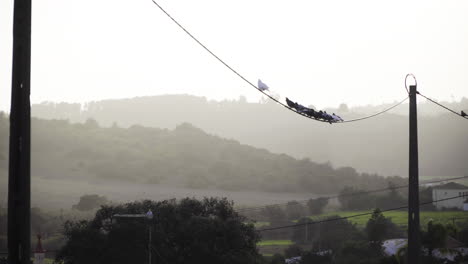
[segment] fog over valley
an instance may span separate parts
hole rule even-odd
[[[128,99],[91,102],[85,105],[62,103],[58,104],[48,103],[33,105],[32,115],[48,119],[66,119],[72,122],[84,122],[90,118],[97,120],[100,125],[108,127],[115,124],[121,127],[128,127],[136,124],[150,127],[174,129],[177,125],[186,122],[211,134],[236,140],[243,144],[266,149],[275,153],[284,153],[300,159],[307,158],[315,162],[323,163],[328,162],[337,167],[350,166],[361,172],[376,173],[385,176],[398,175],[406,178],[408,159],[408,105],[404,104],[381,116],[360,122],[330,125],[309,120],[290,112],[270,101],[262,103],[249,103],[242,99],[235,101],[208,101],[204,98],[187,95],[168,95],[164,96],[142,97]],[[448,112],[420,99],[419,110],[420,172],[421,176],[458,176],[467,174],[468,166],[463,155],[468,146],[468,140],[463,140],[468,130],[468,124],[459,120]],[[344,103],[340,107],[326,109],[330,113],[336,112],[346,120],[373,114],[392,105],[384,105],[348,108]],[[461,100],[446,104],[457,109],[468,109],[468,98],[462,98]]]

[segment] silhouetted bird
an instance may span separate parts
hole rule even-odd
[[[342,118],[334,113],[333,112],[332,117],[336,122],[340,122],[341,121],[342,123],[343,119]]]
[[[314,109],[308,108],[307,109],[305,112],[305,114],[311,117],[316,118],[316,114],[314,113],[316,113]]]
[[[323,116],[323,111],[321,110],[316,113],[317,118],[321,119],[325,118]]]
[[[334,120],[332,116],[325,111],[323,113],[323,118],[331,124],[333,121],[334,123]]]
[[[308,109],[308,108],[300,104],[299,105],[296,101],[295,105],[296,103],[296,109],[298,112],[305,113]]]
[[[286,102],[289,107],[294,108],[296,109],[297,107],[297,103],[295,103],[290,100],[286,97]]]
[[[461,111],[461,116],[464,117],[468,116],[464,111]]]

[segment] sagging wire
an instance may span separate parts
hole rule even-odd
[[[174,18],[160,5],[155,1],[157,0],[152,0],[153,3],[169,18],[190,37],[211,55],[231,71],[248,84],[266,96],[273,101],[281,105],[289,110],[294,112],[297,114],[315,121],[333,124],[346,123],[364,120],[377,116],[386,112],[390,110],[403,103],[408,97],[405,98],[405,99],[393,106],[380,112],[373,114],[369,116],[348,120],[331,122],[326,120],[317,119],[307,115],[304,113],[298,111],[281,102],[277,99],[267,93],[255,85],[242,75],[229,65],[213,52],[209,49],[183,26]]]
[[[355,192],[351,193],[339,194],[331,196],[325,196],[314,198],[310,198],[313,199],[327,199],[327,200],[336,198],[343,197],[357,196],[366,194],[375,193],[394,190],[400,189],[408,187],[408,185],[399,185],[401,186],[397,186],[377,189],[367,191]],[[241,208],[237,209],[238,212],[252,211],[264,209],[274,206],[283,206],[287,205],[287,203],[283,203],[279,204],[273,204],[261,206]],[[438,180],[421,183],[420,182],[419,186],[423,186],[429,184],[441,183],[442,182],[459,180],[468,178],[468,176],[460,176],[462,177],[447,178],[442,180]],[[311,199],[299,201],[297,202],[301,203],[305,203],[309,201]]]
[[[418,94],[426,99],[431,102],[451,112],[456,115],[461,117],[465,119],[468,119],[468,115],[463,111],[462,111],[459,113],[443,105],[428,97],[427,97],[419,92],[416,93]]]

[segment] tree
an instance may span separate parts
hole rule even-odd
[[[81,196],[79,201],[78,204],[72,206],[72,209],[74,209],[82,211],[88,211],[99,207],[102,205],[106,204],[108,201],[106,197],[94,194],[92,195],[85,195]]]
[[[88,221],[72,222],[67,222],[64,229],[67,242],[55,259],[65,264],[124,263],[145,263],[147,254],[148,234],[148,228],[152,227],[152,240],[151,247],[154,252],[153,257],[158,264],[165,261],[169,263],[225,263],[230,264],[255,263],[260,257],[255,244],[259,241],[259,236],[252,223],[246,223],[246,219],[233,210],[233,204],[225,199],[206,198],[202,200],[198,200],[186,198],[178,202],[164,201],[160,202],[146,201],[136,202],[115,206],[104,206],[96,212],[94,219]],[[138,214],[147,212],[150,208],[156,216],[151,220],[138,218],[112,221],[115,214]]]
[[[362,190],[356,189],[352,187],[346,186],[340,191],[338,199],[341,205],[344,210],[363,210],[368,209],[374,207],[375,203],[375,197],[372,196],[366,193]],[[354,194],[358,192],[360,194]]]
[[[378,256],[383,256],[383,251],[382,244],[384,240],[390,237],[395,234],[398,227],[388,218],[384,217],[380,209],[376,208],[373,212],[371,217],[368,221],[365,228],[369,242],[368,245],[373,253],[374,252]]]
[[[269,205],[271,206],[266,206],[266,207],[262,209],[262,215],[264,215],[266,219],[272,223],[272,224],[277,223],[282,223],[287,222],[287,218],[286,214],[281,208],[279,205]]]
[[[293,220],[301,218],[300,217],[305,215],[305,210],[304,206],[300,203],[296,201],[291,201],[286,204],[286,213],[289,220]]]
[[[88,118],[85,122],[82,127],[88,129],[98,129],[99,127],[99,126],[98,122],[94,119],[92,118]]]
[[[319,197],[321,198],[311,199],[307,202],[307,205],[309,209],[309,213],[313,215],[318,215],[322,213],[324,208],[328,203],[328,199],[327,198]]]
[[[315,245],[321,250],[328,250],[337,251],[345,242],[353,240],[363,240],[364,238],[361,234],[357,228],[355,224],[346,219],[331,220],[341,218],[338,216],[330,216],[322,220],[325,222],[312,224],[314,225],[309,225],[309,227],[317,227],[309,230],[311,236],[314,236]]]
[[[390,182],[389,182],[387,187],[391,190],[387,193],[389,194],[380,195],[376,197],[375,207],[379,208],[388,209],[390,208],[397,207],[407,204],[407,200],[397,191],[397,187],[394,183]]]
[[[437,248],[440,248],[445,247],[445,243],[447,238],[447,231],[443,224],[438,223],[434,224],[432,220],[430,222],[429,220],[427,227],[427,231],[423,232],[422,233],[422,242],[423,246],[427,247],[429,252],[429,256],[432,257],[433,250]]]
[[[373,211],[371,218],[367,222],[365,230],[367,234],[369,241],[381,243],[383,240],[395,237],[398,237],[402,235],[402,231],[392,222],[390,218],[384,217],[384,216],[379,208],[378,208]]]

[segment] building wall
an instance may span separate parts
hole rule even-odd
[[[433,201],[450,198],[455,197],[459,197],[459,198],[447,200],[446,201],[434,202],[434,206],[435,205],[437,209],[447,208],[451,208],[455,207],[460,209],[462,210],[464,209],[463,205],[465,200],[468,199],[468,189],[456,189],[458,190],[450,189],[433,189]]]

